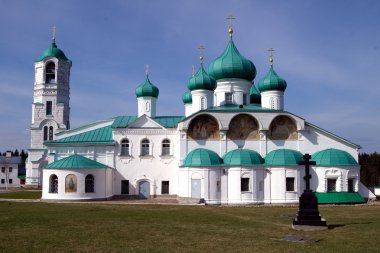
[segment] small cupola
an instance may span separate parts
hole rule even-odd
[[[252,84],[252,87],[250,89],[250,103],[256,105],[261,105],[261,96],[260,92],[259,92],[254,84]]]
[[[61,61],[67,62],[71,62],[70,61],[66,56],[62,50],[58,48],[56,43],[55,40],[55,32],[56,30],[54,25],[53,30],[53,35],[52,42],[51,46],[44,50],[44,51],[40,56],[40,57],[35,60],[35,62],[39,62],[43,60],[48,57],[51,57],[56,58]]]
[[[139,117],[145,114],[146,115],[150,117],[155,117],[156,113],[156,101],[158,97],[159,93],[159,89],[150,82],[148,73],[149,71],[149,67],[150,66],[146,65],[146,78],[144,82],[136,88],[135,92],[138,102],[138,115]]]
[[[191,104],[192,102],[192,98],[191,91],[187,91],[183,94],[182,99],[183,103],[186,104]]]

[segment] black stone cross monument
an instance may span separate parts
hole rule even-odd
[[[306,170],[304,179],[306,180],[306,188],[303,193],[299,199],[299,210],[297,216],[293,220],[293,226],[326,226],[326,220],[322,218],[319,214],[318,207],[318,202],[317,198],[314,193],[310,188],[310,181],[311,177],[310,172],[310,165],[314,165],[317,164],[313,161],[310,161],[311,156],[308,153],[303,156],[304,161],[299,162],[299,165],[304,165]]]

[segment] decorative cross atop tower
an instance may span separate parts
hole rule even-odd
[[[55,41],[56,33],[56,28],[55,24],[52,28],[52,40]]]
[[[311,177],[310,172],[310,165],[316,165],[316,163],[315,161],[311,161],[311,156],[309,154],[305,154],[303,157],[304,161],[299,162],[299,165],[304,165],[305,167],[305,174],[304,178],[306,182],[306,187],[305,191],[311,191],[310,186],[310,181]]]
[[[273,51],[276,51],[272,48],[269,48],[268,51],[270,52],[270,56],[269,63],[270,61],[270,66],[273,66]]]
[[[206,48],[202,45],[201,44],[198,48],[200,52],[200,58],[199,56],[200,62],[200,64],[203,65],[203,50]]]
[[[232,15],[229,15],[226,19],[230,20],[229,21],[229,32],[230,38],[232,38],[233,30],[232,25],[232,21],[236,18]]]
[[[149,72],[149,66],[150,65],[146,64],[145,69],[146,76],[148,76]]]

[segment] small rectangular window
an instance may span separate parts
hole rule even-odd
[[[5,184],[5,179],[1,179],[1,184]]]
[[[219,180],[216,181],[217,191],[218,193],[221,192],[221,181]]]
[[[13,179],[9,179],[9,184],[12,184],[13,183]]]
[[[287,177],[286,180],[286,191],[295,191],[295,178],[293,177]]]
[[[46,115],[52,115],[52,101],[46,101]]]
[[[129,194],[129,180],[121,180],[121,194]]]
[[[354,179],[350,178],[352,179],[348,179],[348,192],[354,192],[355,191],[354,188]]]
[[[248,192],[249,190],[249,178],[241,178],[241,192]]]
[[[247,94],[243,94],[243,105],[247,105]]]
[[[327,192],[336,192],[336,181],[338,180],[334,179],[327,179]]]
[[[9,173],[13,172],[12,171],[12,167],[9,167]]]
[[[5,167],[2,167],[1,170],[2,173],[5,173]]]
[[[162,181],[161,194],[169,194],[169,181]]]
[[[225,104],[232,104],[233,102],[233,98],[232,93],[225,93]]]

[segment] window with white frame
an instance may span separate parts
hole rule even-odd
[[[50,176],[49,185],[49,193],[58,193],[58,177],[54,174]]]
[[[243,105],[247,105],[247,94],[244,93],[243,96]]]
[[[206,108],[206,99],[203,97],[201,97],[201,110],[207,109]]]
[[[166,139],[162,141],[162,156],[169,156],[170,154],[170,144],[171,144],[169,139]]]
[[[286,177],[286,191],[295,191],[295,178],[293,177]]]
[[[121,147],[120,156],[130,156],[130,143],[128,139],[123,139],[121,142]]]
[[[328,178],[327,181],[327,192],[336,192],[336,187],[337,179],[335,178]]]
[[[46,66],[45,73],[45,77],[46,83],[55,83],[55,66],[54,62],[49,62]]]
[[[350,192],[354,192],[355,190],[354,183],[354,181],[355,183],[354,178],[349,178],[348,180],[347,191]]]
[[[44,126],[43,136],[43,140],[45,141],[48,140],[48,127],[46,126]]]
[[[232,93],[225,93],[225,104],[232,104],[233,102],[233,97]]]
[[[161,194],[169,194],[169,181],[162,181],[161,190]]]
[[[94,191],[94,176],[92,175],[87,175],[85,178],[85,192],[88,193],[93,193]]]
[[[150,146],[150,141],[147,139],[143,139],[141,142],[141,151],[140,155],[143,156],[149,156],[150,154],[149,150]]]
[[[241,192],[248,192],[249,190],[249,180],[250,182],[249,178],[246,178],[242,177],[241,180]]]
[[[53,140],[53,126],[50,126],[49,129],[49,141]]]

